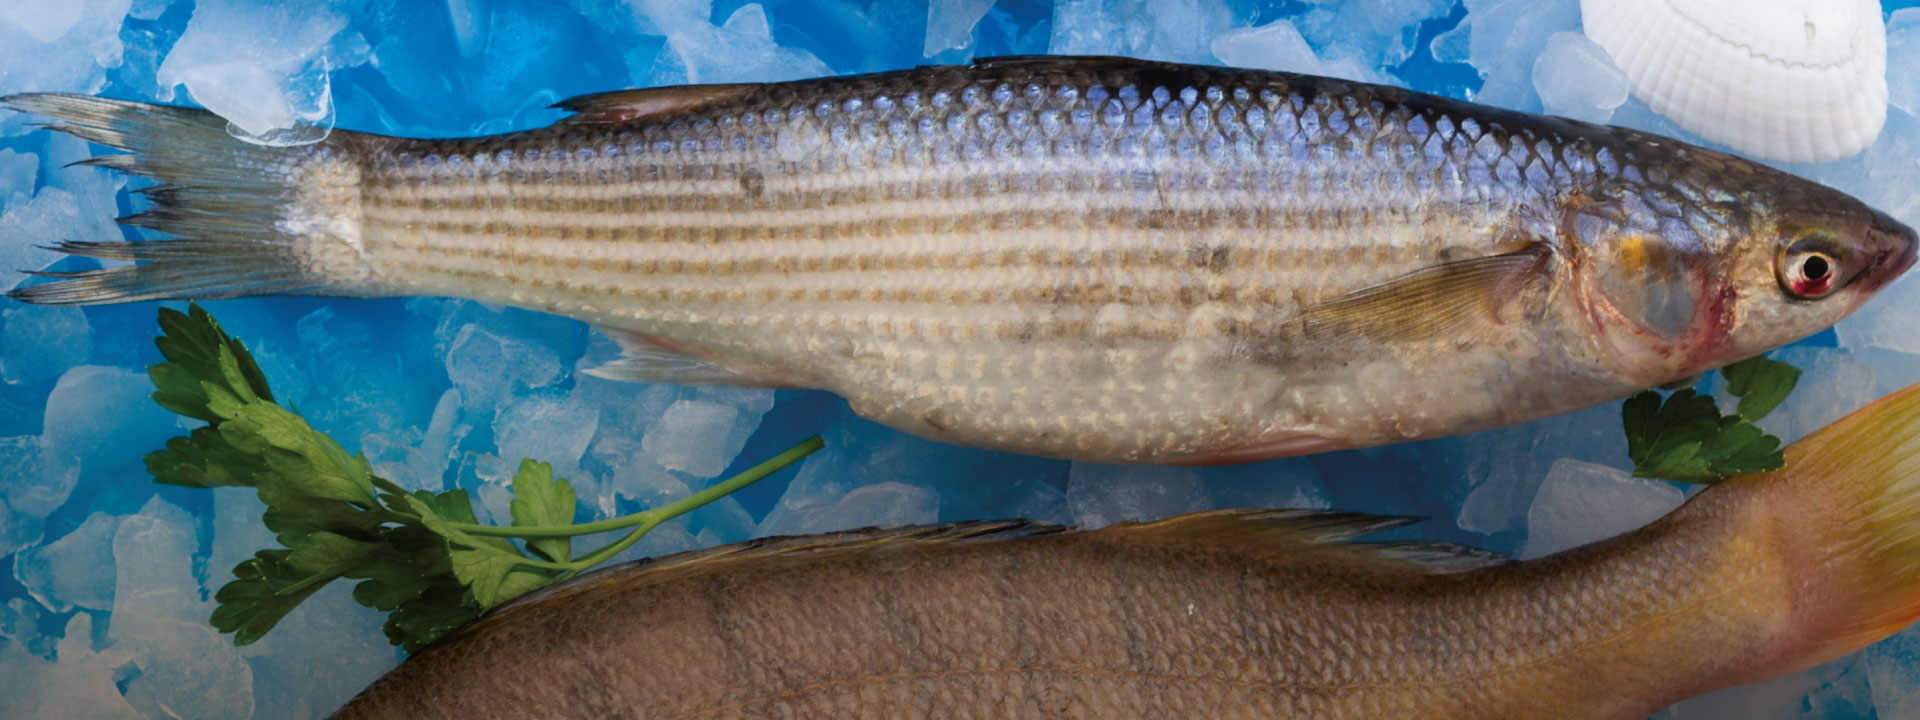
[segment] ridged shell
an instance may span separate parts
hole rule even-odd
[[[1581,0],[1585,33],[1608,52],[1630,79],[1633,94],[1655,110],[1702,137],[1764,159],[1791,162],[1826,162],[1854,155],[1872,144],[1884,125],[1888,96],[1885,73],[1887,30],[1875,0]]]

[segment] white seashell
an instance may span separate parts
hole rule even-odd
[[[1581,0],[1584,30],[1630,78],[1633,95],[1693,133],[1763,159],[1790,162],[1826,162],[1851,156],[1872,145],[1885,123],[1888,95],[1886,80],[1886,29],[1876,0]]]

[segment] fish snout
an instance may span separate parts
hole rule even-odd
[[[1920,241],[1912,228],[1882,212],[1874,211],[1868,246],[1878,252],[1874,264],[1863,279],[1869,284],[1867,289],[1875,290],[1903,274],[1916,263],[1916,252],[1920,250]]]

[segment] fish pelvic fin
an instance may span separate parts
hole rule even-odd
[[[1294,319],[1294,330],[1305,341],[1360,339],[1386,343],[1442,337],[1474,337],[1476,329],[1498,321],[1499,311],[1544,275],[1554,253],[1545,243],[1534,243],[1518,251],[1441,263],[1311,306]]]
[[[653,119],[694,110],[740,98],[762,87],[755,83],[674,86],[613,91],[571,97],[554,104],[554,108],[574,113],[563,122],[586,124],[619,123]]]
[[[800,386],[780,378],[775,371],[744,363],[727,361],[657,336],[601,327],[601,331],[616,341],[622,350],[622,357],[585,371],[589,375],[615,381],[669,383],[693,386],[724,386],[791,389]]]
[[[1764,507],[1792,583],[1790,619],[1797,639],[1786,655],[1797,659],[1796,667],[1810,666],[1852,652],[1902,630],[1920,617],[1920,383],[1887,396],[1786,448],[1784,469],[1752,479],[1769,495]]]
[[[86,305],[160,299],[207,299],[270,294],[367,294],[371,273],[359,250],[359,167],[351,150],[368,136],[338,130],[320,144],[286,148],[251,144],[228,134],[226,120],[204,110],[54,93],[30,93],[0,97],[0,107],[50,118],[49,128],[128,153],[96,157],[79,163],[152,178],[159,184],[135,192],[150,201],[149,209],[120,219],[121,223],[175,235],[176,239],[130,241],[77,238],[0,238],[0,242],[42,241],[65,254],[134,263],[73,272],[32,272],[59,281],[16,288],[8,295],[24,302],[52,305]]]

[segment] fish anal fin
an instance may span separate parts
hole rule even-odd
[[[1426,542],[1357,542],[1360,538],[1418,522],[1417,518],[1317,510],[1223,509],[1193,513],[1156,521],[1119,523],[1094,532],[1117,540],[1158,543],[1179,547],[1213,548],[1223,552],[1251,556],[1264,556],[1287,563],[1318,561],[1397,566],[1423,574],[1446,574],[1510,563],[1500,554],[1463,546]]]
[[[621,358],[587,370],[586,374],[610,380],[633,382],[654,382],[696,386],[725,386],[790,389],[796,386],[769,369],[746,363],[732,362],[658,336],[604,328],[599,328],[618,343],[622,350]]]
[[[1327,437],[1303,433],[1264,440],[1249,444],[1215,449],[1199,453],[1167,463],[1182,466],[1210,466],[1239,464],[1346,449],[1349,445]]]
[[[1548,246],[1535,243],[1514,252],[1444,262],[1311,306],[1295,319],[1295,329],[1306,340],[1357,338],[1386,343],[1450,336],[1471,337],[1476,329],[1498,321],[1499,311],[1542,277],[1554,253]]]
[[[576,96],[555,103],[552,107],[576,113],[562,122],[579,123],[618,123],[688,111],[738,98],[758,88],[757,84],[742,83],[675,86],[624,90]]]

